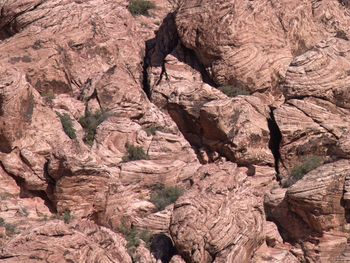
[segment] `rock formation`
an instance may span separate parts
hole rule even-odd
[[[350,170],[349,37],[350,13],[348,1],[328,0],[317,1],[295,0],[252,1],[246,0],[156,0],[149,2],[145,0],[0,0],[0,262],[126,262],[163,263],[256,262],[350,262],[349,244]]]

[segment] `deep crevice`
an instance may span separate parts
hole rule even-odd
[[[162,78],[164,71],[164,63],[165,57],[173,51],[177,45],[179,40],[175,23],[175,13],[169,13],[163,20],[154,38],[150,39],[145,42],[145,54],[143,64],[143,88],[150,101],[152,93],[149,81],[148,74],[148,67],[162,67],[162,73],[160,78]],[[152,58],[152,52],[156,52],[159,57]]]
[[[275,168],[277,176],[278,178],[279,172],[279,164],[281,160],[280,147],[280,146],[282,139],[282,134],[278,126],[274,116],[273,112],[275,109],[271,107],[270,110],[270,117],[268,120],[268,127],[270,131],[270,134],[269,147],[274,157],[275,163]]]
[[[145,46],[145,56],[143,62],[143,73],[142,71],[143,80],[142,78],[143,89],[149,100],[151,101],[151,95],[152,97],[151,89],[149,81],[148,72],[149,64],[148,59],[149,61],[149,56],[150,52],[153,47],[153,43],[146,41]]]
[[[157,234],[152,237],[152,240],[150,248],[151,253],[152,253],[157,260],[161,260],[162,263],[169,263],[172,257],[177,254],[177,251],[173,244],[172,240],[166,235],[164,234]]]

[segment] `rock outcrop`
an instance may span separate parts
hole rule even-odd
[[[195,177],[194,184],[190,192],[187,193],[178,200],[175,205],[170,227],[170,231],[175,244],[181,255],[189,262],[234,262],[239,260],[242,262],[249,262],[253,252],[264,240],[263,234],[264,216],[263,209],[261,206],[261,199],[263,195],[263,185],[255,186],[251,183],[250,178],[246,175],[247,169],[243,168],[239,168],[235,165],[227,163],[224,164],[203,166]]]
[[[0,251],[0,257],[2,261],[7,263],[18,262],[58,262],[62,261],[85,262],[119,262],[132,263],[131,259],[124,247],[126,242],[121,236],[107,229],[101,228],[89,221],[78,222],[69,226],[66,225],[62,222],[50,222],[34,228],[26,232],[15,238],[5,245]]]
[[[322,40],[332,36],[347,38],[350,19],[346,14],[346,10],[339,1],[333,0],[318,2],[296,1],[263,1],[255,2],[244,0],[231,2],[217,1],[205,1],[189,0],[183,4],[176,18],[180,38],[186,47],[193,49],[206,67],[210,68],[211,76],[219,85],[238,85],[252,92],[270,89],[276,96],[279,92],[277,83],[286,75],[287,68],[295,56],[302,54]]]
[[[284,229],[285,237],[295,241],[296,240],[300,242],[305,254],[305,258],[310,262],[333,262],[345,249],[347,245],[347,231],[348,227],[347,216],[348,210],[343,206],[345,180],[349,175],[350,164],[348,160],[343,160],[324,165],[306,174],[303,179],[297,182],[286,191],[272,191],[265,201],[267,211],[270,218],[277,221],[280,226]]]
[[[349,52],[350,17],[348,1],[264,0],[259,1],[239,0],[176,0],[144,2],[146,10],[138,10],[140,1],[118,0],[0,0],[0,262],[142,262],[147,263],[220,262],[349,262],[350,155]]]

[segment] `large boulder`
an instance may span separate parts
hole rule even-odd
[[[241,262],[249,262],[254,250],[258,248],[264,240],[263,230],[264,224],[264,213],[261,204],[264,189],[263,184],[258,185],[254,185],[246,174],[248,169],[236,167],[237,165],[229,163],[206,165],[199,169],[195,177],[192,189],[184,195],[175,203],[173,215],[171,220],[170,231],[176,247],[185,260],[189,262],[230,262],[240,261]]]

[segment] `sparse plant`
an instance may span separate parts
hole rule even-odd
[[[167,0],[170,4],[172,6],[173,10],[177,10],[181,8],[181,7],[185,2],[187,0]]]
[[[45,102],[46,103],[51,105],[53,101],[55,98],[55,93],[51,90],[47,91],[49,92],[45,92],[41,93],[41,95],[43,98]]]
[[[21,215],[25,217],[28,217],[29,213],[27,209],[28,208],[22,207],[24,208],[21,208],[18,210]]]
[[[0,226],[5,228],[7,236],[8,235],[12,235],[16,233],[17,232],[16,227],[15,225],[8,223],[6,223],[4,219],[0,217]]]
[[[245,89],[241,87],[230,85],[224,85],[226,86],[222,86],[218,87],[219,90],[229,97],[235,97],[241,95],[249,95],[250,93]]]
[[[148,155],[141,146],[135,146],[131,144],[127,143],[126,145],[127,153],[122,159],[123,162],[126,162],[140,160],[145,160],[149,159],[149,157]]]
[[[158,211],[164,210],[167,206],[171,204],[176,202],[179,197],[184,193],[184,189],[175,186],[167,187],[163,185],[157,185],[152,194],[151,193],[151,198],[150,200],[156,207]]]
[[[123,221],[119,228],[119,232],[120,232],[124,235],[127,242],[127,250],[129,254],[132,258],[134,258],[138,255],[135,255],[136,250],[140,245],[142,239],[145,243],[146,247],[150,247],[152,236],[150,232],[146,230],[140,230],[135,227],[127,227]]]
[[[92,146],[95,138],[97,128],[101,123],[107,119],[109,115],[105,112],[101,111],[97,111],[94,113],[89,112],[91,111],[86,111],[85,115],[79,119],[79,122],[85,130],[84,142],[91,146]]]
[[[149,16],[149,10],[153,9],[156,7],[155,5],[152,1],[144,0],[131,0],[129,4],[128,9],[133,16],[143,15],[144,16]]]
[[[323,162],[321,158],[317,156],[306,156],[308,157],[304,157],[304,159],[302,163],[292,169],[290,176],[285,182],[283,185],[285,187],[289,187],[294,184],[298,181],[302,179],[306,174],[313,170],[322,165]]]
[[[14,196],[12,194],[5,192],[4,193],[0,193],[0,202],[2,200],[6,200],[11,198]]]
[[[63,215],[63,220],[65,224],[69,224],[73,218],[73,216],[72,216],[70,211],[65,211]]]
[[[31,92],[28,96],[27,100],[24,101],[23,104],[24,119],[28,122],[30,122],[31,121],[34,110],[35,103],[34,96]]]
[[[144,241],[147,248],[150,248],[150,246],[152,238],[152,234],[147,230],[141,230],[140,232],[139,230],[139,235],[138,235],[140,239]]]
[[[71,139],[76,139],[76,131],[74,127],[73,128],[73,123],[70,117],[67,113],[61,114],[57,112],[56,113],[60,119],[63,129],[67,136]]]
[[[164,129],[163,127],[155,124],[153,124],[143,129],[146,131],[147,135],[148,136],[155,135],[156,133],[156,131],[163,131]]]

